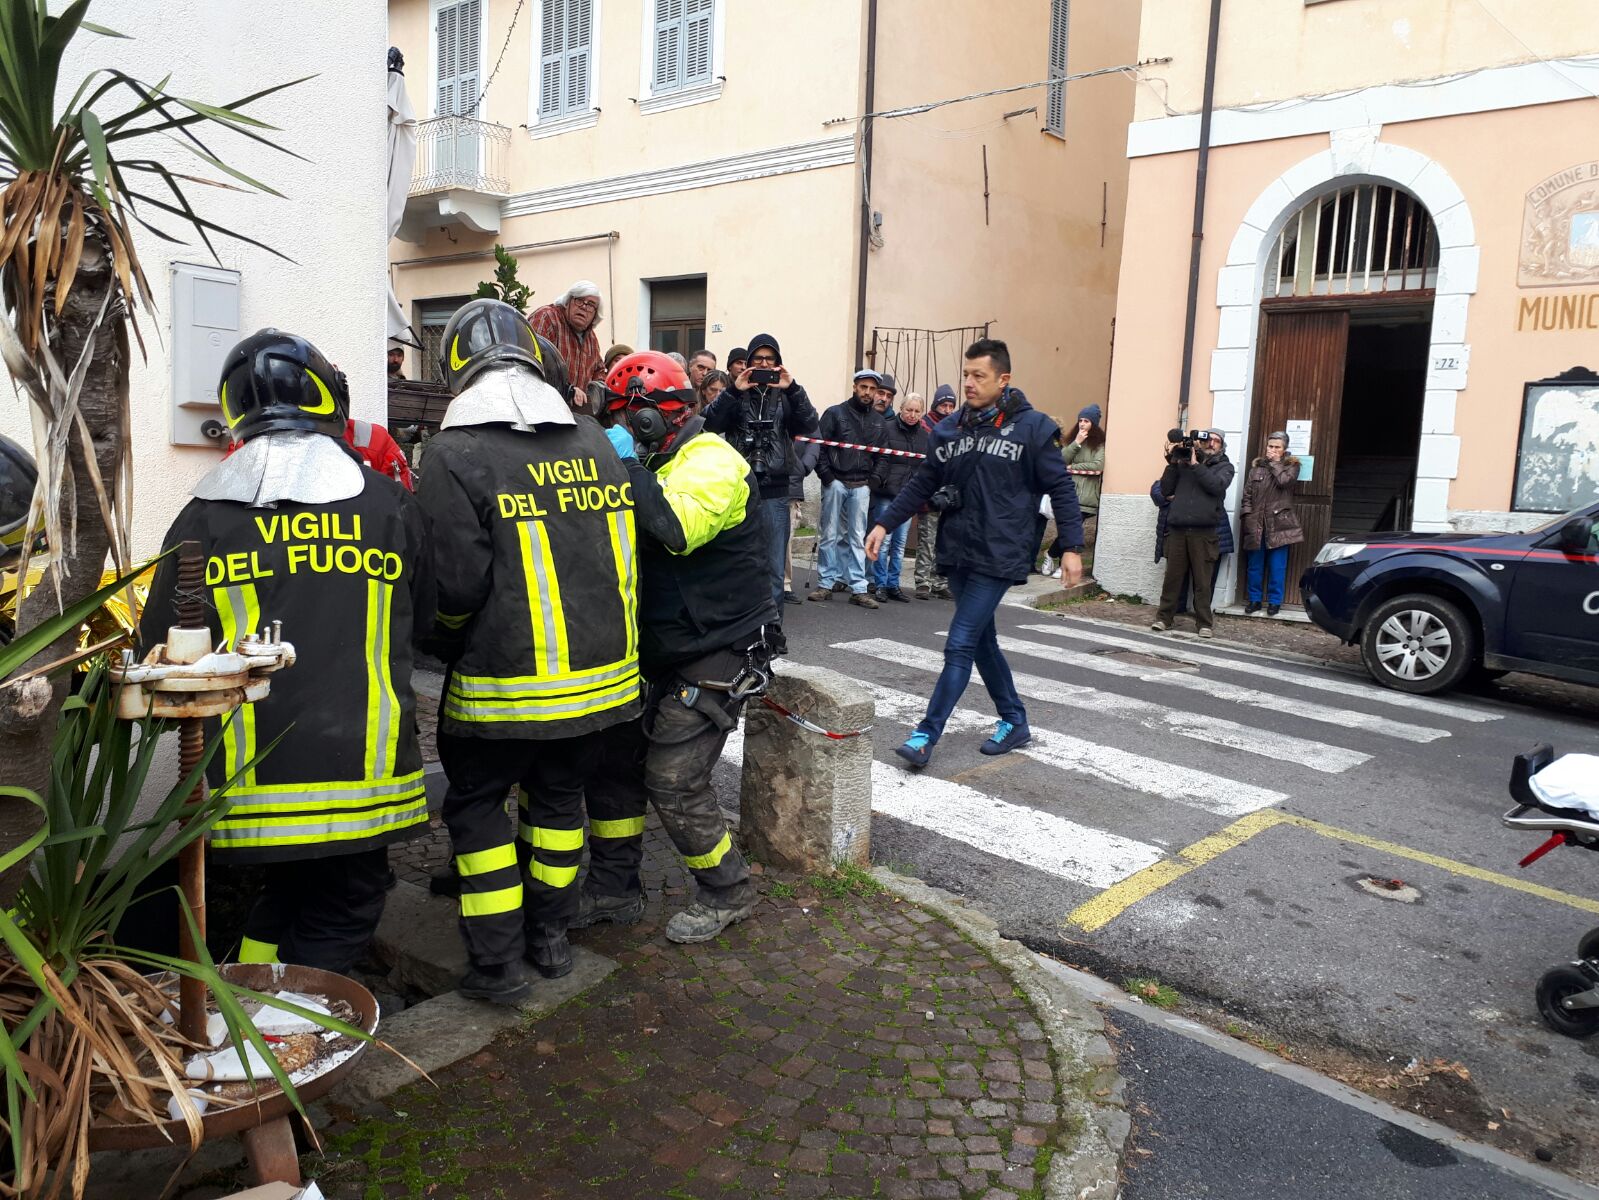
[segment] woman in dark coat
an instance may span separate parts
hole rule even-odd
[[[1267,438],[1265,455],[1254,460],[1246,477],[1241,506],[1241,537],[1247,565],[1248,601],[1245,612],[1251,615],[1260,612],[1264,595],[1267,616],[1277,616],[1283,599],[1290,546],[1304,541],[1304,534],[1293,505],[1293,490],[1300,472],[1300,460],[1287,452],[1287,433],[1273,432]]]

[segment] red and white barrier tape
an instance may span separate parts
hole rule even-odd
[[[831,740],[849,740],[871,732],[873,726],[869,725],[859,730],[840,733],[828,730],[789,710],[767,696],[761,696],[762,703],[802,728]]]
[[[926,459],[926,454],[867,445],[828,440],[804,436],[795,436],[793,441],[811,443],[836,448],[848,449],[896,457]]]
[[[869,445],[828,440],[805,436],[795,435],[793,441],[897,457],[925,459],[925,454]],[[1100,475],[1103,471],[1072,468],[1068,467],[1068,473],[1076,475]]]

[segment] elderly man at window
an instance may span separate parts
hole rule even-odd
[[[591,281],[579,280],[551,304],[536,309],[528,318],[533,330],[553,343],[564,361],[572,387],[571,403],[580,406],[586,403],[585,387],[591,381],[604,379],[602,354],[595,327],[604,314],[599,287]]]

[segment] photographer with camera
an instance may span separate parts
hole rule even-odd
[[[922,721],[896,753],[913,768],[925,767],[976,666],[999,715],[994,732],[979,748],[984,755],[1000,755],[1030,742],[1028,718],[996,636],[995,613],[1010,586],[1025,582],[1036,552],[1035,517],[1043,494],[1051,498],[1059,533],[1049,551],[1062,560],[1064,583],[1071,586],[1081,576],[1082,523],[1075,488],[1061,456],[1059,426],[1010,387],[1011,360],[1006,342],[984,337],[966,348],[963,365],[964,407],[930,433],[927,458],[879,518],[866,541],[866,554],[876,561],[890,529],[904,522],[925,503],[940,511],[936,569],[948,579],[957,604],[945,643],[943,668]]]
[[[849,602],[871,610],[880,606],[867,590],[865,540],[870,500],[869,479],[878,456],[866,451],[822,445],[815,469],[823,489],[817,560],[821,585],[807,597],[812,601],[828,601],[834,592],[850,592]],[[860,370],[854,375],[852,395],[844,402],[828,408],[822,417],[819,436],[826,441],[872,446],[880,445],[883,439],[882,418],[875,410],[876,397],[883,379],[873,370]]]
[[[800,470],[793,436],[815,434],[820,420],[807,394],[782,363],[780,345],[771,335],[761,334],[750,341],[748,366],[734,377],[732,386],[707,403],[701,411],[705,430],[722,435],[747,460],[758,483],[768,547],[767,563],[773,600],[780,614],[784,600],[784,579],[790,533],[789,506],[790,478]]]
[[[1220,548],[1216,526],[1226,520],[1225,496],[1236,470],[1226,455],[1222,436],[1209,430],[1169,430],[1165,450],[1167,465],[1159,484],[1161,494],[1171,502],[1166,510],[1165,571],[1160,607],[1151,629],[1160,633],[1172,628],[1185,574],[1191,577],[1193,606],[1198,635],[1204,639],[1213,636],[1212,592]]]

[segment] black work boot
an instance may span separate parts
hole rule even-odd
[[[456,898],[460,896],[461,890],[460,876],[453,861],[431,874],[429,884],[429,891],[435,895]]]
[[[567,937],[566,931],[547,926],[540,926],[527,929],[525,957],[544,978],[553,979],[569,974],[573,968],[572,949]]]
[[[569,930],[586,928],[605,922],[621,925],[633,925],[643,918],[645,907],[645,899],[642,893],[624,897],[596,895],[585,890],[581,893],[577,915],[569,924]]]
[[[531,982],[527,979],[520,962],[488,965],[471,965],[456,987],[462,996],[510,1006],[518,1004],[531,992]]]

